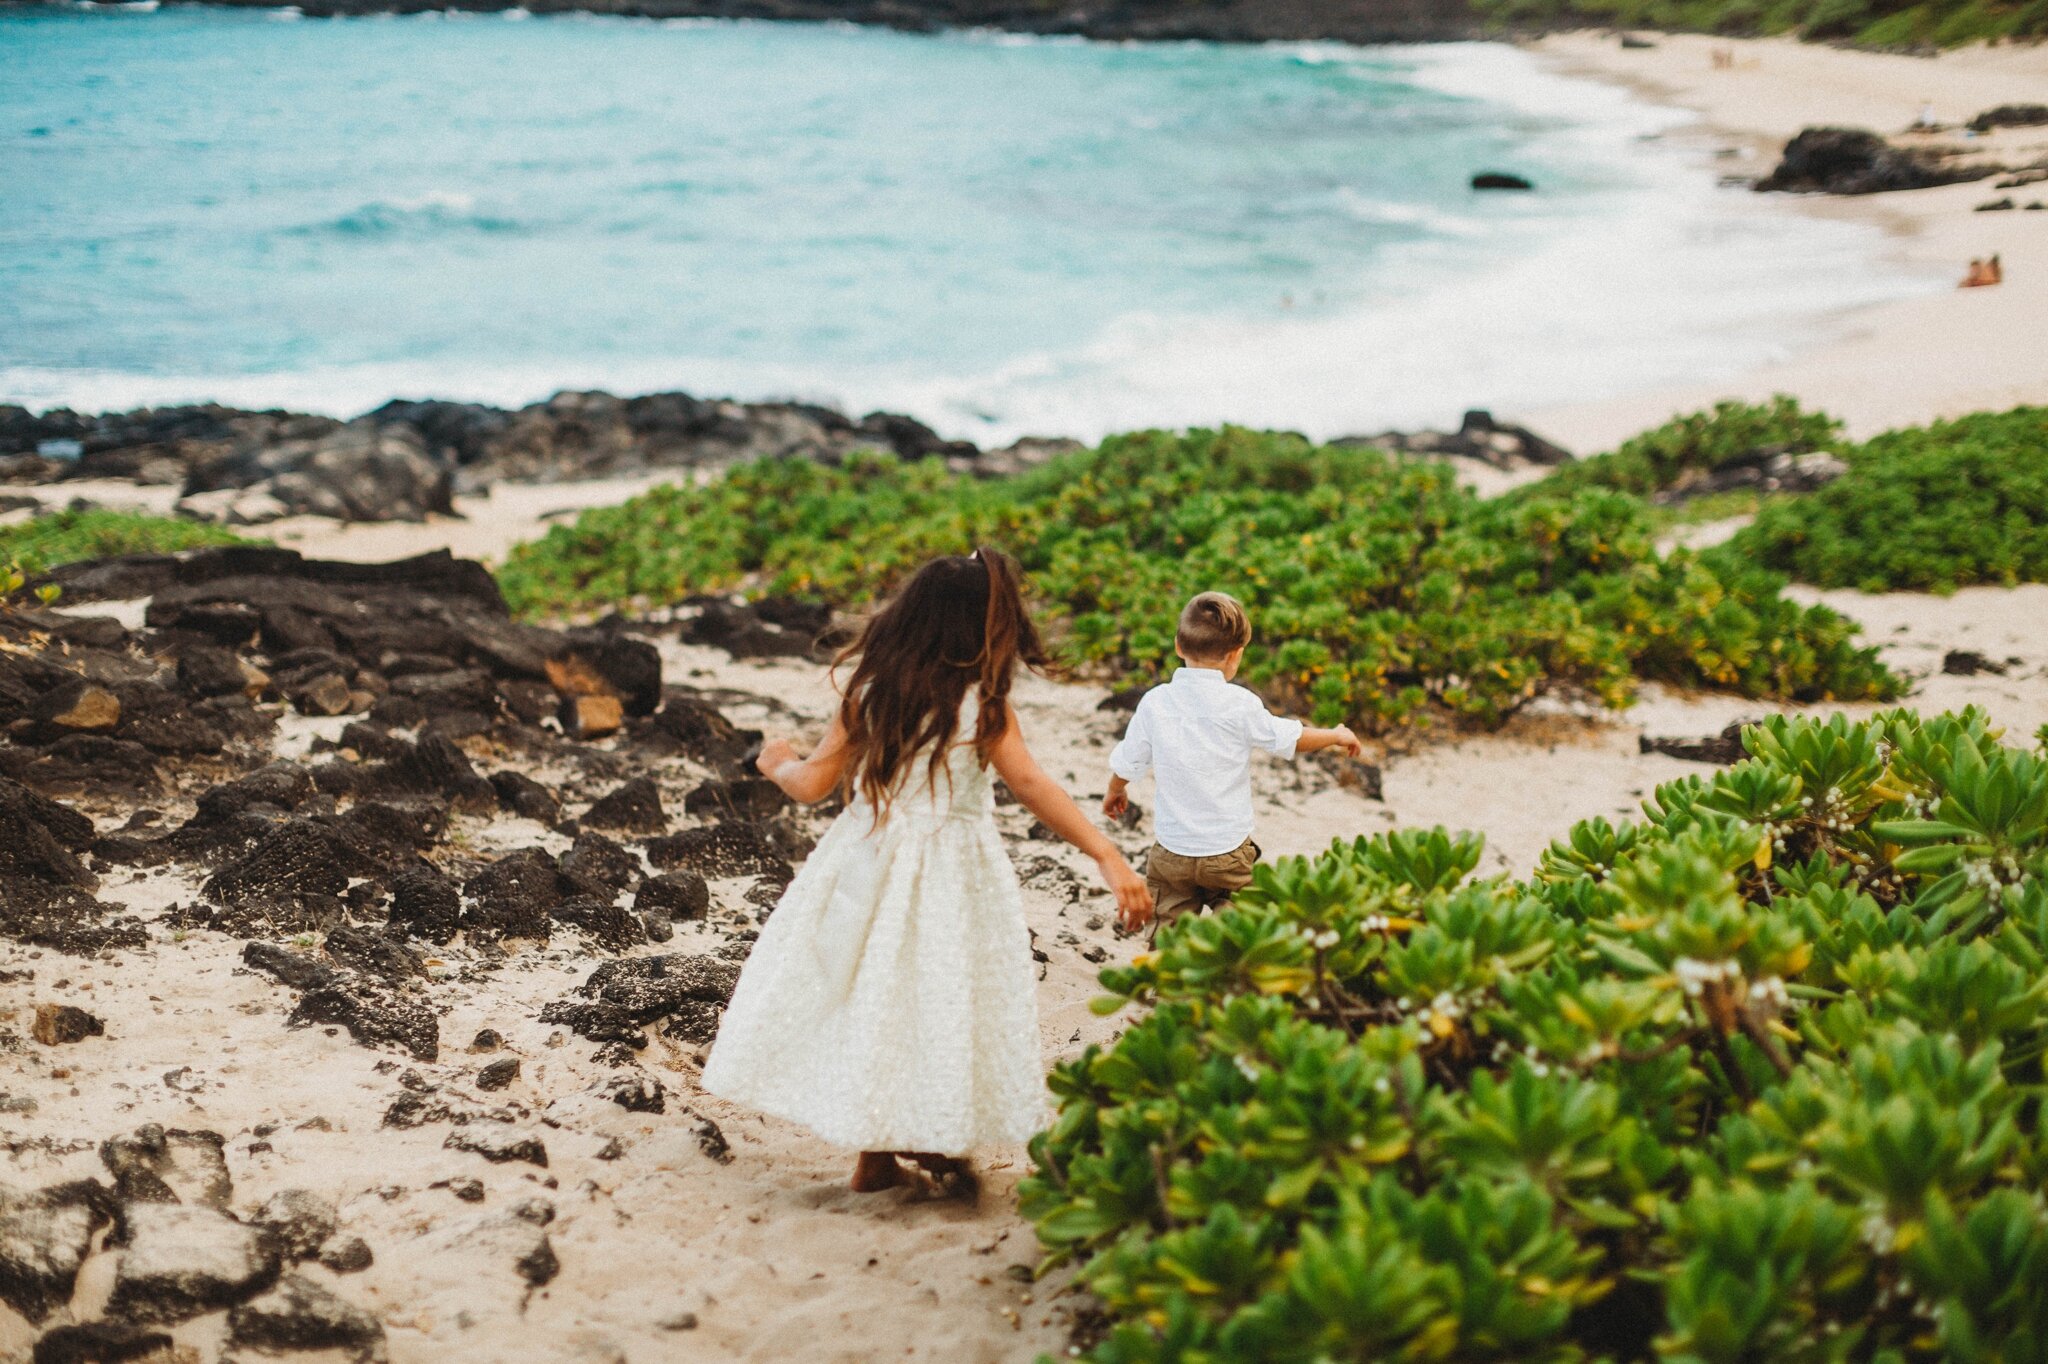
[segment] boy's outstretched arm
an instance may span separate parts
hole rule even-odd
[[[1296,744],[1295,750],[1297,754],[1311,753],[1328,748],[1341,748],[1349,757],[1358,758],[1362,751],[1362,742],[1348,726],[1340,725],[1333,728],[1304,728]]]

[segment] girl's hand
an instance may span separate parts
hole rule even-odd
[[[1145,927],[1153,918],[1154,898],[1145,881],[1130,866],[1121,854],[1111,851],[1098,858],[1097,865],[1105,883],[1117,901],[1120,923],[1125,932],[1134,933]]]
[[[756,763],[757,769],[765,776],[773,780],[781,768],[791,763],[801,761],[801,756],[793,744],[786,738],[776,738],[765,743]]]

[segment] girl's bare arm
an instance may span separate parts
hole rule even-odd
[[[836,714],[823,740],[809,757],[803,757],[788,739],[778,738],[767,742],[757,760],[757,768],[795,801],[809,805],[823,799],[838,787],[848,760],[845,728]]]
[[[995,769],[1019,800],[1058,836],[1095,860],[1104,881],[1117,900],[1120,918],[1126,930],[1135,931],[1151,919],[1154,900],[1143,879],[1135,873],[1114,843],[1088,819],[1065,790],[1045,773],[1028,749],[1013,709],[992,756]]]

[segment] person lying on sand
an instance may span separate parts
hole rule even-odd
[[[1972,259],[1968,270],[1959,287],[1964,288],[1986,287],[2002,283],[2002,267],[1999,256],[1995,254],[1988,259]]]
[[[757,766],[793,799],[810,804],[841,790],[848,803],[778,902],[740,976],[701,1079],[707,1091],[802,1124],[830,1143],[860,1151],[851,1186],[866,1193],[903,1184],[906,1158],[947,1190],[971,1194],[975,1179],[965,1157],[978,1146],[1024,1143],[1045,1119],[1033,963],[1018,881],[994,821],[993,776],[1056,833],[1092,858],[1133,932],[1152,914],[1152,896],[1119,851],[1032,758],[1008,698],[1017,666],[1043,667],[1047,659],[1023,602],[1015,561],[988,548],[926,563],[834,663],[855,662],[830,730],[808,759],[782,738],[765,745]]]
[[[1155,842],[1147,854],[1146,875],[1159,926],[1189,909],[1211,908],[1250,883],[1260,851],[1254,840],[1249,761],[1255,748],[1290,757],[1334,746],[1357,758],[1362,744],[1349,727],[1305,728],[1301,722],[1272,715],[1250,690],[1232,685],[1252,635],[1247,613],[1235,597],[1207,591],[1191,600],[1180,615],[1174,645],[1182,663],[1168,683],[1146,692],[1110,759],[1112,774],[1102,808],[1113,819],[1128,809],[1128,785],[1150,771],[1156,774]]]

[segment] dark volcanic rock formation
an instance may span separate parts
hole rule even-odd
[[[1932,152],[1894,147],[1874,132],[1858,129],[1818,127],[1805,129],[1788,142],[1777,169],[1754,186],[1759,191],[1813,192],[1852,195],[1915,189],[1986,178],[2000,168],[1984,163],[1955,163]]]
[[[517,411],[439,401],[395,401],[349,422],[277,411],[255,412],[209,405],[84,416],[61,409],[36,416],[18,407],[0,407],[0,481],[22,484],[105,477],[181,487],[181,512],[231,524],[257,524],[297,513],[351,520],[416,520],[453,513],[458,489],[478,490],[498,480],[555,481],[663,469],[691,469],[765,458],[799,458],[836,462],[859,450],[880,450],[909,459],[940,457],[962,471],[980,468],[983,453],[971,443],[945,440],[914,418],[881,412],[855,419],[830,408],[798,403],[742,403],[667,392],[624,399],[604,392],[565,392]],[[989,462],[991,472],[1036,462],[1054,449],[1042,442],[1001,452]],[[74,442],[81,454],[71,462],[38,454],[52,441]],[[362,12],[440,8],[404,0],[397,4],[361,4]]]
[[[1358,43],[1437,41],[1476,37],[1489,29],[1463,0],[1360,0],[1336,5],[1323,0],[1217,0],[1196,6],[1168,0],[1085,1],[1057,7],[1027,0],[537,0],[526,7],[538,13],[581,11],[659,18],[700,17],[869,24],[919,32],[955,28],[992,28],[1038,34],[1077,34],[1105,40],[1194,40],[1246,42],[1322,39]],[[321,16],[447,9],[496,11],[513,7],[513,0],[308,0],[304,12]],[[457,439],[475,432],[505,435],[501,413],[452,404],[391,404],[423,418],[422,409],[441,409],[430,417]],[[269,0],[226,0],[235,4],[260,4]]]
[[[1467,410],[1457,432],[1387,432],[1376,435],[1343,436],[1330,443],[1339,445],[1376,447],[1401,453],[1474,459],[1505,470],[1531,465],[1552,466],[1571,462],[1572,454],[1523,426],[1498,422],[1488,410]]]

